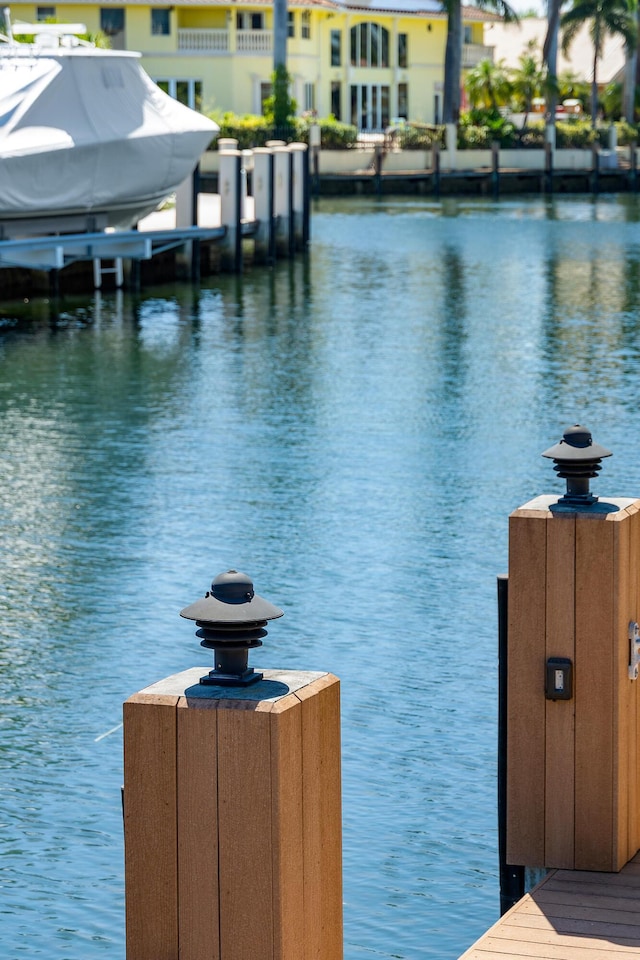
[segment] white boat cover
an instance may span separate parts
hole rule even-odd
[[[219,130],[216,124],[168,96],[155,85],[141,67],[138,53],[87,48],[55,49],[38,52],[22,45],[0,48],[0,217],[24,217],[55,213],[86,212],[122,208],[151,209],[190,175],[200,156]]]

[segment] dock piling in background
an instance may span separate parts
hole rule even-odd
[[[254,236],[254,258],[256,263],[272,263],[274,259],[275,246],[274,201],[273,195],[274,187],[274,164],[273,151],[268,148],[254,148],[254,165],[252,186],[257,226]]]
[[[491,146],[492,176],[492,190],[494,199],[498,199],[500,191],[500,146],[498,141],[492,141]]]
[[[292,143],[289,147],[292,158],[292,214],[293,236],[293,253],[302,250],[306,247],[308,239],[308,227],[307,223],[309,207],[308,200],[308,152],[307,145],[303,143]]]
[[[440,144],[438,140],[433,140],[432,149],[431,153],[432,159],[433,193],[438,199],[440,195],[440,163],[441,159]]]
[[[598,143],[594,143],[592,146],[592,155],[591,184],[591,189],[592,193],[597,194],[599,190],[600,154],[600,148]]]
[[[219,155],[219,185],[221,212],[221,221],[226,233],[221,245],[221,261],[223,268],[232,272],[241,272],[243,263],[242,250],[242,206],[241,173],[242,153],[234,149],[227,149]]]
[[[543,192],[550,194],[553,194],[553,178],[554,156],[554,144],[548,140],[545,140],[544,151],[544,167],[543,188]]]
[[[275,247],[276,257],[290,257],[291,237],[291,221],[292,215],[291,204],[292,200],[290,188],[291,174],[291,155],[287,146],[273,146],[274,168],[274,202],[275,230]]]

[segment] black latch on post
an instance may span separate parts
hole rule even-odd
[[[551,657],[546,661],[545,693],[546,699],[553,700],[570,700],[573,695],[573,667],[572,662],[569,658]]]

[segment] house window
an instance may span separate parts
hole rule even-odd
[[[390,89],[387,85],[375,84],[359,84],[351,86],[351,123],[361,130],[375,131],[385,129],[389,124],[389,99]]]
[[[315,111],[315,87],[314,83],[304,83],[304,111],[311,112]]]
[[[464,27],[464,33],[463,40],[464,44],[469,44],[473,43],[473,39],[472,28],[469,24]]]
[[[301,19],[301,37],[305,39],[311,39],[311,12],[307,10],[302,12]]]
[[[112,48],[121,50],[125,48],[125,8],[108,7],[110,8],[100,8],[100,30],[110,39]]]
[[[295,38],[295,15],[294,11],[288,11],[287,15],[288,29],[288,38]]]
[[[351,58],[351,65],[361,67],[372,67],[387,68],[389,64],[389,34],[387,29],[375,23],[366,22],[351,28],[350,34]]]
[[[247,30],[251,29],[256,30],[260,30],[264,29],[264,16],[262,12],[252,13],[244,11],[238,11],[236,14],[236,28],[239,30]]]
[[[408,35],[405,33],[398,33],[398,68],[407,68],[408,64]]]
[[[331,81],[331,112],[337,121],[341,119],[341,85],[340,81]]]
[[[53,6],[40,6],[36,8],[36,18],[37,22],[42,22],[54,20],[56,17],[56,8]]]
[[[337,67],[341,66],[341,30],[331,30],[331,67]]]
[[[151,31],[152,35],[159,35],[168,36],[170,33],[170,12],[168,8],[151,9]]]
[[[160,88],[167,94],[190,108],[198,111],[202,111],[202,81],[191,79],[156,79],[155,81]]]
[[[408,83],[398,83],[398,116],[407,119],[408,117]]]

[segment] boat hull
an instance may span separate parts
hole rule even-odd
[[[216,124],[171,99],[158,88],[143,71],[137,57],[123,52],[70,50],[57,55],[0,57],[0,116],[4,116],[0,131],[0,231],[15,235],[17,224],[45,218],[98,218],[105,226],[127,228],[153,209],[191,175],[201,155],[218,131]]]

